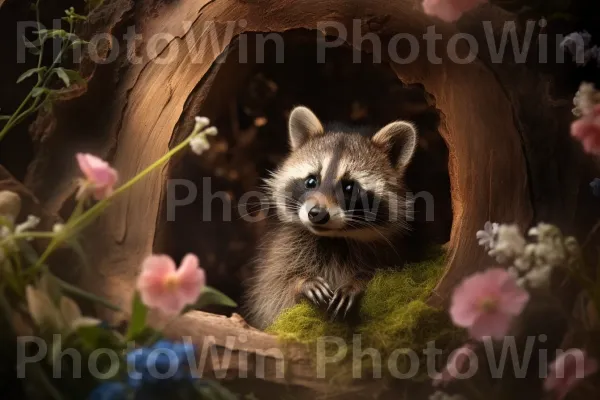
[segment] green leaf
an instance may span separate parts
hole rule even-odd
[[[51,30],[40,30],[39,32],[46,35],[49,38],[53,38],[57,37],[62,38],[66,38],[69,36],[69,32],[66,31],[62,29],[53,29]]]
[[[71,45],[74,47],[77,46],[86,45],[90,43],[89,41],[86,41],[82,39],[78,38],[74,40],[73,41]]]
[[[70,85],[70,79],[68,75],[63,68],[55,68],[53,71],[64,83],[66,87],[69,87]]]
[[[70,7],[69,9],[65,10],[65,17],[62,17],[62,19],[70,23],[71,24],[79,20],[79,21],[83,21],[87,20],[87,17],[76,13],[74,9],[74,7]]]
[[[78,71],[67,69],[61,68],[57,68],[52,71],[65,83],[65,87],[69,87],[71,83],[76,83],[85,81],[81,76]]]
[[[8,120],[12,117],[11,116],[7,115],[0,115],[0,121]]]
[[[32,98],[36,98],[51,91],[46,88],[42,87],[34,87],[31,92]]]
[[[21,83],[21,82],[39,72],[45,71],[46,67],[41,67],[39,68],[33,68],[26,71],[22,74],[19,77],[16,82],[17,83]]]
[[[141,298],[139,292],[136,291],[133,298],[131,310],[131,317],[129,323],[128,329],[126,335],[126,340],[133,340],[141,334],[144,330],[146,326],[146,319],[148,311],[147,307],[142,303]]]
[[[230,298],[226,295],[219,291],[209,286],[205,286],[197,302],[194,304],[193,309],[199,310],[209,305],[220,305],[230,307],[237,307],[237,304]]]

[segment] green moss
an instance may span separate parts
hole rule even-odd
[[[451,345],[459,335],[458,331],[452,327],[446,311],[433,308],[425,302],[444,272],[445,255],[441,249],[434,249],[425,261],[408,264],[401,271],[379,271],[368,285],[359,310],[360,325],[352,327],[343,323],[330,323],[322,312],[308,303],[301,303],[286,311],[266,330],[284,340],[289,340],[309,344],[315,344],[318,338],[326,336],[342,337],[351,348],[353,334],[361,334],[361,349],[371,347],[379,350],[384,358],[395,349],[411,349],[421,356],[428,342],[435,340],[438,348]],[[341,363],[338,369],[346,370],[348,366]],[[399,360],[399,371],[404,368]],[[420,367],[425,368],[424,362]]]

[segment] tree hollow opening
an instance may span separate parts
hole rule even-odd
[[[154,251],[168,253],[178,260],[189,251],[199,255],[210,284],[239,301],[243,292],[243,284],[252,273],[252,261],[261,238],[275,217],[274,210],[258,212],[256,191],[260,190],[261,182],[288,154],[287,117],[295,105],[305,105],[312,109],[321,120],[371,125],[379,128],[394,120],[407,120],[416,124],[419,134],[418,149],[405,178],[408,189],[415,197],[415,213],[412,230],[404,239],[411,243],[410,260],[420,260],[429,246],[445,244],[449,239],[453,221],[448,168],[448,147],[438,131],[441,116],[433,98],[421,84],[403,84],[387,63],[373,63],[372,56],[347,46],[327,49],[323,62],[319,62],[316,32],[309,30],[294,30],[279,35],[283,38],[283,45],[275,40],[263,40],[267,35],[259,33],[244,34],[235,39],[188,98],[180,121],[175,130],[173,145],[189,133],[194,115],[208,116],[220,132],[211,141],[211,148],[199,157],[189,152],[173,162],[168,171],[169,182],[158,219]]]

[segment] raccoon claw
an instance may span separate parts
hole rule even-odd
[[[350,311],[352,310],[356,303],[359,295],[360,295],[360,291],[350,287],[343,287],[335,291],[334,295],[329,304],[327,311],[331,313],[330,316],[330,321],[334,321],[339,315],[341,315],[344,320]],[[343,310],[343,314],[340,314],[342,312]]]
[[[323,278],[317,277],[318,278],[311,279],[304,282],[301,292],[307,298],[313,303],[318,306],[330,304],[329,303],[333,295],[333,294],[327,282]]]

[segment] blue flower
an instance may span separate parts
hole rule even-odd
[[[134,388],[138,388],[145,383],[157,383],[171,381],[189,380],[195,378],[192,374],[192,369],[196,369],[194,363],[195,359],[194,355],[195,351],[194,346],[190,343],[176,343],[165,340],[157,341],[152,347],[135,349],[127,354],[127,363],[130,369],[129,374],[129,385]]]
[[[96,387],[90,394],[89,400],[126,400],[126,388],[124,384],[120,382],[105,382]]]
[[[596,178],[590,182],[590,186],[592,190],[593,195],[597,197],[600,197],[600,178]]]

